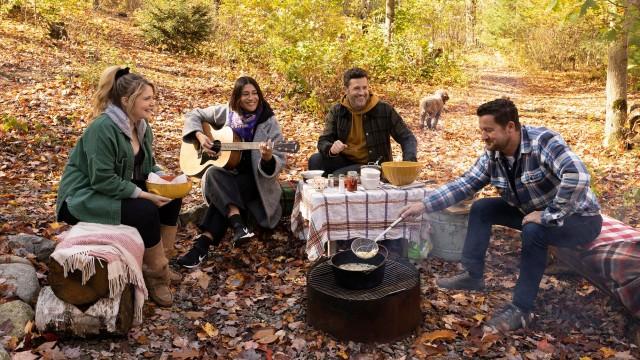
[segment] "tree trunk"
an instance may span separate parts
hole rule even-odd
[[[628,31],[630,23],[633,17],[633,11],[629,11],[628,7],[631,6],[631,1],[625,1],[621,2],[624,7],[622,21],[622,26],[615,39],[610,43],[608,51],[607,79],[606,84],[606,119],[604,133],[603,145],[607,147],[620,147],[623,141],[624,129],[627,117],[627,74],[628,56],[627,52],[628,46]]]
[[[386,32],[385,43],[389,45],[392,39],[394,21],[395,17],[395,0],[386,0],[386,7],[385,26]]]
[[[360,15],[360,19],[364,20],[368,18],[371,8],[371,0],[361,0],[360,12],[359,17]]]
[[[476,44],[476,40],[475,31],[477,16],[477,0],[465,0],[465,14],[466,24],[465,28],[466,32],[465,41],[465,45],[468,47],[474,47]]]

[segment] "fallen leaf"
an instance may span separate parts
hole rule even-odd
[[[207,290],[211,279],[209,275],[201,270],[197,270],[195,271],[189,275],[189,277],[195,280],[201,288]]]
[[[294,338],[291,343],[291,347],[294,349],[298,352],[300,352],[306,348],[306,344],[307,344],[306,340],[302,338]]]
[[[258,343],[263,344],[269,344],[274,342],[278,340],[278,336],[274,334],[270,335],[268,335],[260,338],[256,340]]]
[[[199,351],[191,348],[190,349],[186,349],[176,350],[171,353],[171,357],[174,359],[193,359],[201,357]]]
[[[235,289],[242,287],[245,281],[244,275],[240,273],[236,273],[227,278],[226,282],[225,282],[228,288]]]
[[[614,356],[615,356],[615,359],[628,360],[635,360],[636,358],[631,354],[629,350],[628,351],[622,352],[616,352]]]
[[[35,360],[39,358],[39,355],[34,355],[36,354],[31,353],[31,351],[21,351],[23,352],[14,353],[11,359],[14,360]]]
[[[275,329],[271,328],[262,328],[264,329],[257,330],[252,337],[252,339],[256,340],[267,336],[274,335],[275,331]]]
[[[202,319],[204,316],[204,312],[198,311],[188,311],[184,313],[186,318],[190,319],[191,320],[195,320]]]
[[[448,330],[437,330],[435,331],[423,334],[420,338],[421,342],[424,343],[428,343],[432,342],[436,340],[452,340],[456,338],[456,334],[454,331]]]
[[[607,347],[603,347],[599,349],[599,351],[602,355],[604,358],[608,358],[612,357],[616,355],[616,351],[610,348]]]
[[[179,348],[183,348],[187,346],[189,342],[188,339],[178,336],[175,339],[174,337],[173,344],[174,346]]]
[[[207,335],[208,336],[212,338],[217,336],[219,333],[218,329],[214,327],[211,323],[207,322],[205,324],[200,327],[204,330]]]
[[[543,339],[537,343],[537,349],[543,352],[548,353],[554,353],[555,351],[555,347],[546,340],[548,339]]]

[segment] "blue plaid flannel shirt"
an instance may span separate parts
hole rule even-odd
[[[525,214],[535,211],[543,211],[541,221],[546,226],[562,226],[564,218],[573,214],[588,216],[600,214],[600,207],[596,198],[590,188],[590,176],[583,162],[570,149],[560,135],[544,127],[536,127],[522,126],[519,160],[522,172],[515,180],[515,191],[511,188],[505,167],[500,159],[502,155],[495,151],[487,151],[479,157],[474,166],[459,178],[429,193],[423,201],[426,212],[438,211],[448,207],[469,197],[487,185],[493,185],[505,201],[511,205],[518,208]]]

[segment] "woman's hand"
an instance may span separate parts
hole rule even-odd
[[[268,161],[272,159],[273,151],[273,141],[269,139],[267,142],[262,142],[260,145],[260,152],[263,160]]]
[[[153,202],[157,207],[161,207],[167,204],[172,201],[170,198],[168,198],[158,195],[144,191],[140,194],[139,198],[141,198],[149,200]]]
[[[202,150],[209,155],[214,157],[218,155],[212,148],[213,144],[212,140],[202,132],[198,131],[195,135],[199,142]]]
[[[423,203],[421,202],[417,202],[415,203],[409,204],[403,207],[400,211],[400,216],[406,219],[412,219],[416,218],[421,215],[425,212],[425,207]]]

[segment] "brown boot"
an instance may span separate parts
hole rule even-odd
[[[177,254],[177,250],[175,248],[176,235],[177,231],[177,226],[161,225],[160,229],[161,233],[161,240],[167,260],[174,258]],[[177,272],[169,268],[169,278],[172,283],[177,283],[182,280],[182,276]]]
[[[160,229],[161,235],[161,239],[164,250],[167,258],[170,259],[174,258],[177,254],[177,250],[175,248],[176,235],[177,231],[177,226],[161,225]]]
[[[169,270],[168,261],[165,255],[162,243],[158,243],[158,244],[150,248],[145,249],[143,260],[143,273],[145,282],[150,298],[159,305],[164,306],[171,306],[173,301],[172,295],[169,286]]]

